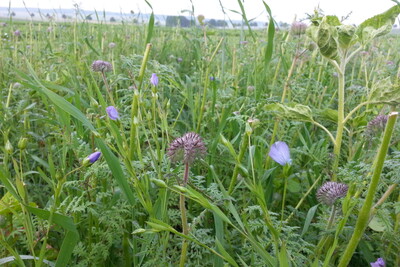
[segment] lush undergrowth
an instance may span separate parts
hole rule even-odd
[[[400,193],[398,185],[400,180],[399,127],[395,124],[397,107],[400,97],[398,84],[400,36],[386,34],[399,11],[395,9],[357,28],[343,25],[333,17],[314,17],[306,35],[301,24],[290,31],[270,29],[255,31],[210,29],[206,26],[184,29],[122,24],[16,22],[9,20],[1,26],[0,63],[0,130],[3,137],[0,141],[0,262],[13,261],[9,266],[40,266],[55,263],[59,266],[366,266],[382,257],[388,266],[400,266]]]

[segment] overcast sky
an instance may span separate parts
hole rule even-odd
[[[306,13],[312,13],[315,7],[319,6],[326,14],[331,14],[336,15],[340,18],[352,12],[351,16],[347,21],[348,25],[353,23],[357,24],[374,15],[383,12],[396,4],[390,0],[264,0],[271,8],[273,16],[277,21],[292,22],[296,15],[298,19],[306,18]],[[11,7],[24,7],[23,1],[29,8],[73,8],[75,3],[79,5],[81,9],[103,11],[103,10],[110,11],[128,13],[132,10],[135,12],[150,13],[151,10],[144,0],[1,0],[0,5],[4,7],[11,3]],[[241,11],[237,0],[147,0],[153,7],[155,14],[176,15],[185,15],[182,11],[192,9],[192,1],[194,8],[194,12],[196,16],[202,13],[206,18],[224,19],[224,15],[220,3],[222,4],[228,16],[232,19],[240,19],[240,16],[229,10]],[[244,5],[248,19],[256,18],[259,21],[267,21],[267,14],[263,5],[262,0],[244,0]]]

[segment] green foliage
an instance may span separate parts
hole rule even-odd
[[[382,126],[368,129],[370,120],[395,108],[399,104],[398,68],[399,56],[396,49],[400,43],[398,34],[372,40],[388,31],[399,11],[397,7],[366,21],[358,27],[342,24],[336,16],[316,15],[307,30],[310,38],[283,30],[276,32],[272,9],[264,2],[269,18],[268,28],[250,30],[158,27],[154,15],[147,26],[132,22],[106,24],[97,16],[98,22],[18,22],[2,27],[0,90],[0,196],[0,260],[15,260],[14,265],[44,266],[47,261],[63,266],[175,266],[179,264],[183,240],[187,240],[188,248],[186,266],[309,266],[321,264],[336,266],[352,234],[357,218],[357,213],[364,201],[377,148],[381,142]],[[387,196],[377,208],[349,265],[365,266],[382,256],[390,267],[399,264],[399,127],[397,125],[373,202]],[[207,146],[207,156],[190,166],[188,186],[183,186],[184,165],[169,161],[167,148],[173,139],[195,130]],[[317,202],[315,194],[319,186],[335,177],[350,187],[347,198],[338,200],[333,219],[331,208]],[[268,157],[270,146],[277,141],[285,141],[290,148],[292,165],[285,169]],[[109,73],[94,72],[90,66],[95,59],[109,61],[114,68]],[[182,193],[185,197],[189,232],[183,235],[179,201]],[[339,157],[333,155],[339,125],[345,119]],[[103,156],[88,166],[82,166],[83,159],[95,151],[101,151]],[[104,109],[113,104],[119,113],[119,120],[111,120]],[[339,110],[338,85],[345,91],[343,114]],[[23,34],[21,38],[14,38],[12,32],[17,25]],[[156,87],[149,81],[153,72],[157,74],[159,82]],[[247,20],[242,1],[238,1],[239,13]],[[151,41],[152,47],[145,53],[144,46]],[[337,171],[332,167],[336,159],[338,163]],[[54,32],[45,32],[50,25]],[[177,17],[169,20],[179,24]],[[287,194],[283,201],[286,182]]]

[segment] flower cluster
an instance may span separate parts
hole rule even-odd
[[[334,182],[327,182],[321,186],[318,190],[316,195],[318,201],[325,204],[329,206],[332,206],[335,202],[338,199],[346,196],[348,190],[348,186],[346,184]]]
[[[112,71],[112,64],[106,61],[98,60],[97,60],[93,62],[91,68],[92,66],[92,70],[96,72],[107,72]]]
[[[206,148],[201,138],[198,134],[193,132],[189,132],[173,141],[168,148],[167,154],[170,159],[174,162],[181,161],[186,164],[192,164],[196,159],[205,157],[206,152]]]

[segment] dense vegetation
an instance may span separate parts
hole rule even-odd
[[[317,14],[312,18],[306,34],[304,23],[294,23],[291,30],[275,29],[272,22],[266,30],[210,29],[205,25],[183,29],[143,25],[78,22],[73,23],[4,21],[0,29],[0,112],[0,148],[0,262],[14,261],[9,266],[55,265],[60,266],[260,266],[366,266],[382,257],[387,266],[400,266],[400,172],[400,135],[395,112],[400,99],[399,72],[400,36],[388,34],[400,8],[395,8],[356,27],[344,25],[335,17]]]

